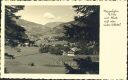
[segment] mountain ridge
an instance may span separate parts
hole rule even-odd
[[[22,27],[24,27],[26,31],[26,33],[30,39],[35,39],[33,40],[48,38],[48,37],[63,36],[64,34],[64,30],[63,25],[67,23],[59,22],[52,22],[45,25],[43,25],[29,21],[21,19],[17,20],[16,19],[16,23]]]

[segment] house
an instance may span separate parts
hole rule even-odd
[[[71,48],[72,51],[74,52],[80,50],[76,47]]]
[[[27,42],[23,44],[25,45],[23,46],[27,46],[28,47],[29,46],[29,42]]]
[[[67,56],[76,56],[73,54],[67,54]]]
[[[73,51],[70,51],[66,52],[62,50],[63,54],[62,52],[62,55],[71,56],[75,56]]]
[[[74,53],[79,50],[77,47],[74,47],[69,49],[71,50],[66,53],[67,52],[63,51],[63,55],[71,56],[75,56],[75,54]]]
[[[71,50],[69,51],[68,52],[67,56],[75,56],[74,53],[75,52]]]

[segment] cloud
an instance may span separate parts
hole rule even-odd
[[[44,13],[43,17],[47,19],[55,19],[56,17],[52,14],[48,12]]]

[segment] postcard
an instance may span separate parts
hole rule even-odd
[[[0,62],[1,64],[1,78],[17,79],[95,79],[102,79],[100,80],[106,79],[110,80],[111,79],[127,80],[127,0],[6,0],[1,2],[2,6],[1,7],[2,10],[1,15],[1,58]]]

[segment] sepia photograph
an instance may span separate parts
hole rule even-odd
[[[100,41],[100,5],[36,5],[38,6],[32,5],[6,5],[5,8],[5,45],[4,60],[5,58],[4,67],[4,72],[5,74],[12,73],[31,73],[52,74],[99,74],[99,69],[100,63],[99,56],[100,56],[99,52],[100,48],[99,49]]]

